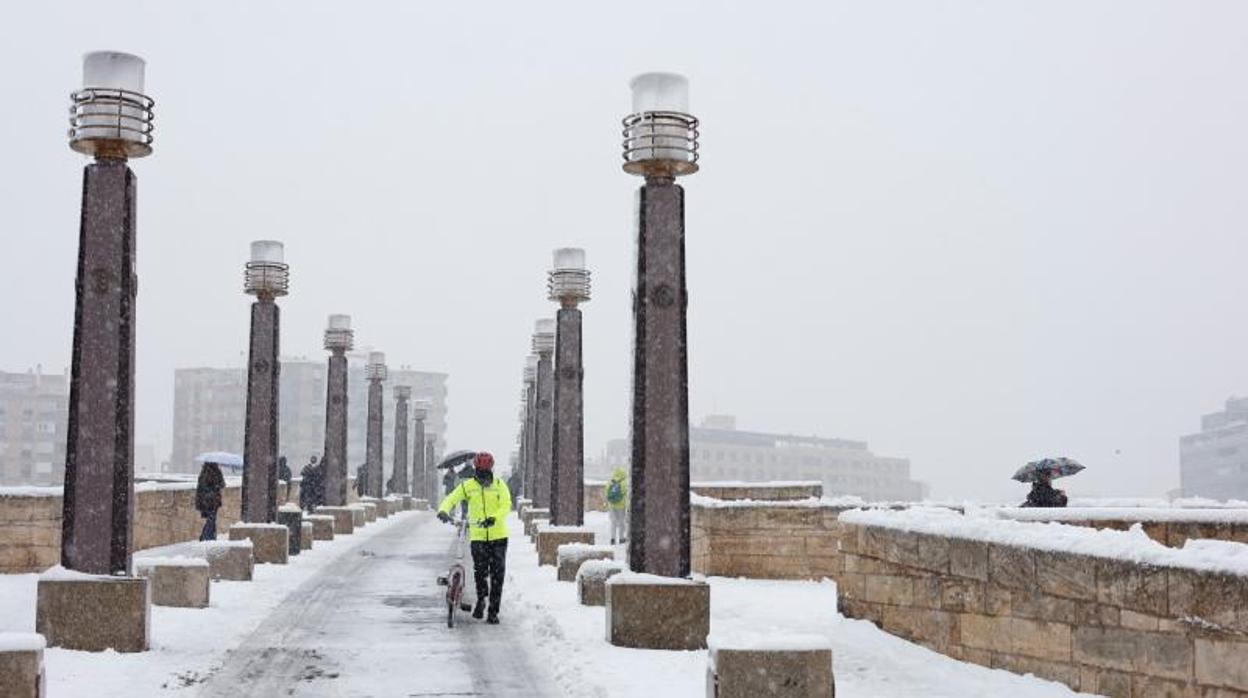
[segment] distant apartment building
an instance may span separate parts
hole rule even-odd
[[[1224,410],[1202,416],[1201,432],[1180,437],[1180,475],[1182,496],[1208,497],[1221,500],[1232,499],[1248,499],[1248,398],[1232,398],[1226,401]]]
[[[25,373],[0,372],[0,485],[54,485],[63,482],[66,453],[69,380],[66,374],[44,374],[39,368]]]
[[[240,368],[191,368],[175,370],[173,448],[169,470],[175,472],[196,472],[195,456],[203,452],[223,451],[241,454],[243,449],[246,393],[246,370]],[[327,362],[283,357],[279,385],[280,414],[279,423],[279,448],[296,474],[312,455],[321,456],[324,445],[326,383]],[[425,400],[431,404],[426,422],[426,438],[435,441],[436,452],[444,453],[447,422],[447,374],[420,371],[400,367],[390,369],[385,385],[384,440],[385,465],[388,471],[392,461],[394,408],[393,385],[410,385],[413,390],[413,400]],[[363,373],[367,353],[348,354],[348,465],[351,472],[364,461],[367,420],[367,382]]]
[[[700,426],[690,428],[690,455],[692,481],[766,481],[787,480],[821,481],[826,496],[855,495],[871,501],[911,501],[927,497],[927,485],[911,479],[909,459],[877,456],[870,451],[865,442],[840,439],[763,433],[737,430],[734,417],[723,415],[708,416]],[[592,477],[605,478],[612,468],[629,463],[631,446],[626,438],[609,441],[605,457],[587,465],[587,473]]]

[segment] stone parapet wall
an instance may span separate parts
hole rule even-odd
[[[696,498],[691,508],[692,571],[705,575],[777,579],[816,579],[839,576],[843,567],[838,546],[841,532],[838,516],[846,507],[813,500],[801,502],[729,503]]]
[[[960,535],[944,535],[864,522],[858,512],[842,521],[841,550],[844,568],[838,581],[839,606],[843,615],[872,621],[889,632],[958,659],[1058,681],[1076,690],[1113,696],[1248,696],[1248,574],[1134,561],[1117,556],[1031,547]],[[1137,540],[1106,541],[1131,550]]]
[[[793,482],[708,482],[692,483],[691,488],[692,494],[726,501],[792,501],[823,497],[823,483],[812,481],[795,481]],[[606,492],[608,482],[597,480],[585,480],[584,485],[584,511],[607,511]]]
[[[1125,531],[1138,524],[1149,537],[1163,545],[1180,548],[1190,539],[1212,539],[1248,544],[1248,509],[1215,509],[1083,508],[1037,509],[1020,508],[998,510],[998,516],[1010,520],[1036,522],[1057,522],[1069,525],[1099,529]]]

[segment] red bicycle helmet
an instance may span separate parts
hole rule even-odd
[[[491,453],[485,452],[478,452],[475,456],[473,461],[474,467],[479,470],[492,470],[494,459]]]

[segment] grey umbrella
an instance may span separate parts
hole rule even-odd
[[[1013,475],[1013,479],[1022,482],[1034,482],[1040,479],[1041,473],[1048,473],[1052,479],[1075,474],[1085,469],[1085,467],[1072,459],[1064,457],[1048,458],[1030,462],[1023,466]]]

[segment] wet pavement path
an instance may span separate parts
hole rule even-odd
[[[502,626],[490,626],[459,612],[454,629],[447,629],[444,589],[435,583],[447,565],[454,530],[438,523],[430,513],[406,514],[384,531],[344,550],[336,559],[286,597],[240,645],[228,652],[222,663],[201,687],[201,697],[236,698],[243,696],[325,696],[344,697],[419,696],[539,697],[559,694],[525,652],[525,641],[507,624],[505,595]]]

